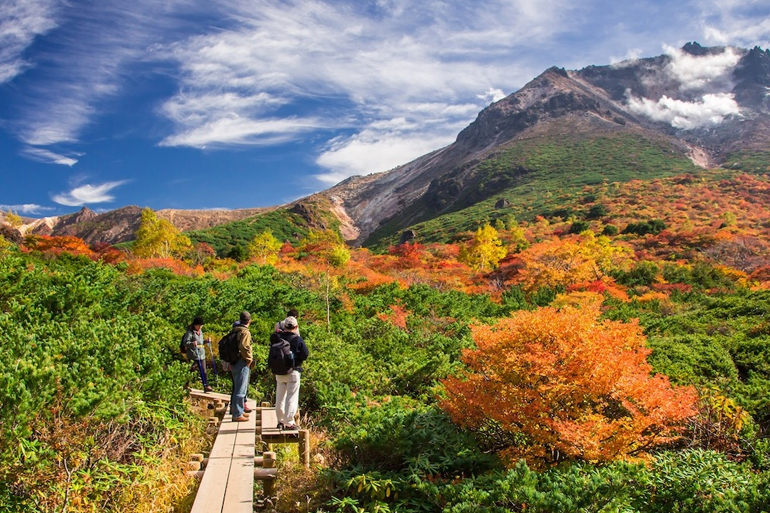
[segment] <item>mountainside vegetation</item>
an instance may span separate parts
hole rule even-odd
[[[266,229],[244,240],[243,262],[218,256],[202,242],[168,248],[171,255],[138,255],[106,246],[90,246],[73,237],[29,236],[20,243],[0,242],[0,380],[0,511],[187,511],[196,485],[178,469],[191,453],[206,449],[211,440],[185,398],[184,386],[197,378],[178,354],[178,339],[194,315],[205,318],[204,331],[218,341],[243,309],[252,312],[257,362],[266,360],[268,333],[290,307],[299,309],[301,331],[311,350],[300,393],[304,421],[318,441],[311,471],[298,470],[283,453],[277,510],[326,512],[411,511],[766,511],[770,500],[770,376],[769,355],[770,259],[766,242],[768,181],[766,176],[725,169],[618,183],[576,184],[575,192],[533,213],[523,206],[442,243],[410,242],[380,252],[345,248],[335,230],[310,228],[283,243]],[[256,367],[248,396],[272,401],[275,382],[264,366]],[[229,379],[220,375],[214,388],[229,393]]]
[[[770,52],[744,50],[732,76],[743,116],[725,117],[723,125],[682,130],[642,117],[624,102],[629,90],[651,102],[680,92],[681,81],[668,72],[671,55],[572,72],[553,67],[513,95],[489,106],[451,145],[387,173],[350,179],[327,192],[227,224],[181,233],[172,221],[134,207],[121,214],[138,226],[133,244],[88,243],[72,235],[21,234],[16,217],[5,214],[0,239],[0,512],[189,511],[197,483],[179,470],[192,452],[207,451],[212,442],[184,389],[198,380],[178,350],[179,338],[193,318],[201,315],[214,349],[243,309],[252,312],[256,362],[266,361],[268,336],[290,308],[298,309],[301,332],[311,351],[302,375],[301,422],[315,438],[312,469],[297,469],[286,450],[279,453],[278,497],[269,499],[275,511],[328,513],[601,512],[770,512],[770,160],[766,98]],[[247,395],[257,401],[273,401],[275,380],[263,364],[256,366]],[[61,222],[69,228],[92,228],[96,214],[85,210]],[[692,58],[725,52],[692,43],[681,49]],[[232,382],[219,369],[214,389],[229,394]],[[342,237],[353,223],[352,236],[362,247],[348,247]]]

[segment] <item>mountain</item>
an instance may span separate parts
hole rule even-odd
[[[113,244],[133,240],[136,231],[140,225],[142,208],[135,206],[128,206],[103,213],[96,213],[86,207],[75,213],[61,216],[49,217],[35,220],[27,219],[21,233],[38,235],[75,236],[91,244],[99,242]],[[180,210],[166,209],[158,211],[157,215],[172,222],[181,231],[201,230],[236,221],[270,211],[273,208],[253,208],[251,209],[223,210]]]
[[[663,178],[718,167],[765,173],[770,165],[770,51],[759,48],[709,47],[690,42],[682,48],[669,50],[665,55],[570,71],[553,66],[516,92],[482,110],[474,122],[460,132],[454,143],[387,172],[349,178],[329,189],[279,208],[224,211],[163,210],[158,213],[183,231],[193,231],[194,240],[207,241],[223,252],[243,243],[257,230],[269,228],[285,239],[297,238],[308,227],[334,227],[352,244],[379,247],[398,242],[402,235],[416,236],[422,240],[449,240],[461,231],[473,228],[480,221],[510,216],[527,220],[556,212],[565,197],[577,198],[582,188],[597,184]],[[139,223],[139,207],[127,207],[98,215],[86,208],[75,214],[39,220],[22,228],[27,232],[78,236],[89,242],[121,242],[131,239]]]
[[[468,209],[493,198],[522,203],[524,189],[536,192],[548,181],[548,189],[572,189],[597,180],[623,181],[671,175],[721,165],[766,167],[770,162],[770,51],[755,48],[751,50],[728,47],[705,48],[690,42],[680,50],[657,57],[628,61],[608,66],[590,66],[574,72],[552,67],[515,93],[485,108],[473,123],[461,132],[454,143],[389,172],[349,179],[322,193],[340,205],[356,224],[358,244],[371,245],[383,240],[396,243],[399,232],[420,223]]]

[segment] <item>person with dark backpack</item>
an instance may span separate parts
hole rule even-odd
[[[252,349],[252,339],[249,327],[251,320],[251,315],[246,310],[240,313],[239,324],[233,327],[230,334],[224,337],[233,340],[237,343],[237,354],[230,355],[231,363],[230,369],[233,379],[233,390],[230,403],[231,414],[234,422],[244,422],[248,420],[251,409],[247,409],[246,400],[250,373],[250,369],[254,364]],[[220,345],[220,357],[226,357],[221,354],[224,345]]]
[[[203,335],[202,331],[203,321],[201,317],[196,317],[188,328],[183,336],[180,346],[185,348],[188,361],[193,362],[199,372],[204,392],[212,392],[213,388],[208,383],[205,365],[206,354]]]
[[[270,340],[271,344],[268,355],[268,366],[276,377],[276,408],[277,426],[279,430],[298,430],[294,418],[298,408],[298,404],[300,385],[300,377],[302,370],[302,363],[308,359],[309,351],[304,341],[298,334],[298,324],[296,318],[289,315],[282,323],[283,331],[272,333]]]

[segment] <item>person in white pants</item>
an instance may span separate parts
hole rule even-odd
[[[304,341],[298,334],[299,330],[297,321],[295,317],[289,316],[282,323],[283,331],[279,332],[278,336],[288,342],[294,359],[294,366],[285,374],[276,374],[276,408],[277,426],[279,430],[298,430],[294,420],[298,407],[302,363],[308,358],[309,352]]]

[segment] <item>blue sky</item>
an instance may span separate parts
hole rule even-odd
[[[659,54],[693,40],[705,45],[770,46],[770,4],[767,0],[647,1],[621,2],[606,0],[357,0],[345,1],[295,0],[0,0],[0,208],[33,217],[70,213],[85,206],[100,211],[132,204],[158,209],[242,208],[282,204],[328,187],[351,175],[385,171],[452,142],[488,103],[514,92],[551,65],[573,69]]]

